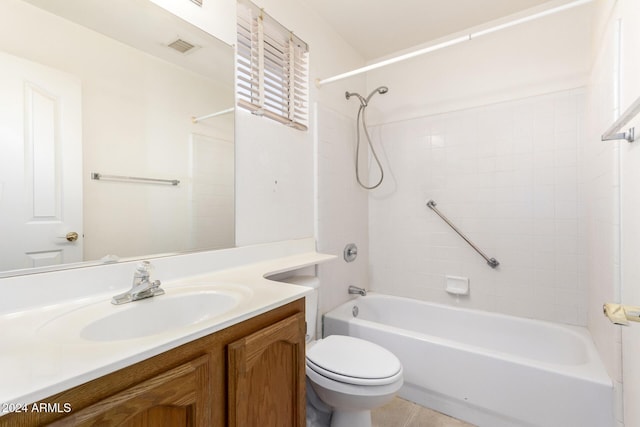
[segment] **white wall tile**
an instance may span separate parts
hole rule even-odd
[[[323,313],[348,300],[347,288],[351,284],[369,289],[369,270],[368,203],[366,191],[359,188],[356,182],[354,169],[355,155],[355,121],[351,118],[321,106],[318,110],[318,141],[316,145],[317,181],[316,233],[319,251],[338,255],[338,260],[319,267],[319,276],[321,281],[320,302],[320,312]],[[342,256],[344,245],[355,242],[358,247],[358,256],[355,262],[346,263]],[[374,270],[383,278],[391,277],[391,272],[382,265]],[[388,218],[379,217],[380,227],[386,227]]]
[[[369,197],[369,221],[371,288],[377,291],[522,316],[585,325],[585,290],[579,284],[578,266],[579,262],[577,154],[574,142],[578,137],[578,119],[584,113],[582,91],[571,90],[489,106],[376,126],[375,142],[381,146],[386,155],[388,173],[396,179],[394,186],[387,185],[384,197],[371,193]],[[502,265],[495,271],[424,204],[432,197],[438,204],[438,208],[491,257],[497,258]],[[444,278],[446,274],[463,275],[471,278],[471,296],[453,298],[444,291]],[[429,149],[423,149],[414,137],[419,133],[421,141],[430,141]],[[401,275],[403,280],[386,283],[393,275]]]

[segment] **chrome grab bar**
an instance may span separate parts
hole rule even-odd
[[[486,260],[488,265],[492,268],[498,267],[500,263],[494,258],[490,258],[482,251],[471,241],[452,223],[436,208],[437,203],[433,200],[429,200],[426,205],[431,209],[442,219],[461,237],[479,254]]]

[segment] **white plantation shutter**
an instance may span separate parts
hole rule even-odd
[[[237,45],[237,83],[238,105],[249,110],[256,115],[262,115],[302,130],[306,130],[308,121],[307,99],[308,89],[307,67],[308,45],[256,6],[246,0],[242,0],[238,2]]]

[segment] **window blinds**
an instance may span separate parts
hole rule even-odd
[[[307,75],[308,61],[308,45],[248,0],[239,0],[238,5],[237,36],[237,85],[238,105],[249,110],[256,115],[261,115],[302,130],[306,130],[308,121],[308,79]]]

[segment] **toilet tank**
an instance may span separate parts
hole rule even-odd
[[[299,275],[297,276],[293,276],[283,279],[279,279],[279,281],[312,288],[312,292],[305,296],[305,303],[306,337],[306,342],[308,342],[316,339],[316,327],[318,308],[318,290],[320,283],[318,277],[309,275]]]

